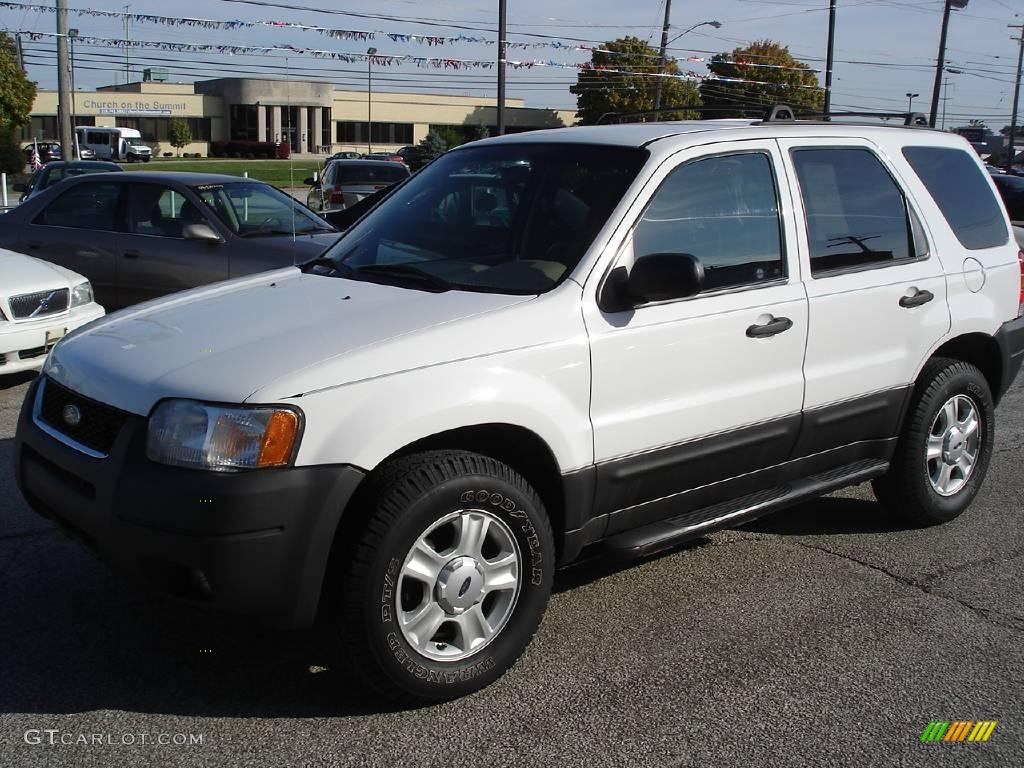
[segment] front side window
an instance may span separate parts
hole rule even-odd
[[[352,228],[327,254],[343,276],[416,285],[416,279],[438,288],[518,294],[543,293],[558,284],[578,263],[647,158],[645,149],[567,144],[509,143],[470,147],[445,154],[416,175]]]
[[[908,146],[903,149],[904,156],[925,186],[960,242],[966,248],[974,250],[1005,245],[1009,238],[1004,216],[976,160],[964,150],[945,147],[919,147]]]
[[[186,198],[184,194],[172,188],[156,184],[131,184],[128,206],[128,219],[129,231],[138,234],[183,239],[183,229],[186,224],[207,223],[197,206]]]
[[[116,231],[117,208],[121,185],[117,183],[107,182],[82,183],[66,190],[44,208],[34,221],[35,224],[97,230]]]
[[[268,185],[256,182],[228,182],[197,185],[191,188],[208,208],[212,211],[234,232],[242,237],[252,237],[287,234],[307,234],[318,231],[334,231],[332,227],[310,210],[300,205],[291,197]]]
[[[902,191],[874,153],[859,148],[794,149],[793,156],[805,210],[812,274],[816,275],[836,270],[889,264],[914,258],[916,249],[910,230],[907,205]]]
[[[765,153],[745,153],[713,157],[688,163],[672,171],[655,195],[633,233],[634,258],[657,253],[685,253],[697,258],[705,269],[704,291],[750,285],[785,277],[786,273],[781,237],[779,209],[771,158]]]
[[[334,183],[345,185],[372,184],[390,184],[400,181],[409,176],[409,171],[402,165],[398,163],[374,164],[353,163],[349,164],[339,163],[335,165],[333,179]]]

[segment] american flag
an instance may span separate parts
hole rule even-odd
[[[35,171],[42,168],[42,164],[39,153],[37,144],[34,140],[33,145],[33,150],[30,161],[30,166],[33,171]]]

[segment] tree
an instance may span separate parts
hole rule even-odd
[[[463,131],[457,127],[451,126],[440,126],[433,129],[433,130],[446,146],[446,149],[452,149],[466,142],[467,140]]]
[[[490,132],[487,126],[481,125],[475,125],[471,130],[471,141],[475,141],[487,138],[490,136]]]
[[[638,112],[653,109],[659,51],[637,37],[628,36],[604,44],[592,52],[591,61],[580,72],[576,83],[569,90],[577,96],[577,116],[579,124],[595,124],[605,113]],[[663,74],[661,105],[665,107],[700,104],[700,96],[694,83],[679,78],[680,70],[675,59],[667,58]],[[659,113],[656,118],[660,120],[699,118],[699,111],[683,111],[676,113]]]
[[[751,46],[714,56],[708,64],[711,76],[701,84],[700,91],[704,104],[719,108],[708,112],[708,117],[739,117],[750,116],[750,110],[743,111],[742,107],[759,106],[769,107],[775,104],[787,104],[799,112],[822,112],[824,103],[824,91],[820,89],[817,76],[806,64],[794,58],[787,47],[769,40],[755,41]],[[714,78],[728,78],[747,82],[732,82]]]
[[[15,41],[7,34],[0,31],[0,170],[10,173],[19,173],[24,170],[25,158],[21,152],[17,138],[17,130],[28,123],[36,93],[36,84],[28,79],[25,73],[18,64]]]
[[[187,122],[180,119],[171,120],[168,130],[168,137],[170,145],[177,149],[180,157],[180,150],[193,141],[191,130]]]
[[[419,144],[424,163],[431,162],[448,150],[448,145],[440,135],[432,129]]]

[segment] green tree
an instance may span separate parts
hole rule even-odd
[[[739,117],[750,116],[749,109],[745,111],[742,107],[763,106],[767,108],[775,104],[787,104],[799,112],[822,112],[824,104],[824,91],[820,88],[817,76],[806,64],[794,58],[787,47],[770,40],[755,41],[750,46],[714,56],[708,65],[712,76],[701,83],[700,92],[705,105],[718,107],[708,111],[708,117]],[[714,79],[715,77],[741,80],[749,82],[732,82]]]
[[[592,52],[591,60],[588,67],[580,71],[576,84],[570,87],[570,91],[577,96],[577,116],[579,124],[594,124],[606,113],[641,112],[653,108],[659,51],[637,37],[628,36],[604,44]],[[661,107],[701,104],[700,96],[694,83],[672,76],[680,74],[678,62],[668,57],[663,73]],[[657,120],[699,118],[698,111],[684,111],[677,113],[658,113]]]
[[[177,149],[180,157],[180,150],[192,142],[193,138],[189,125],[186,121],[179,119],[172,120],[168,128],[168,139],[171,146]]]
[[[490,132],[487,126],[481,125],[475,125],[471,131],[471,141],[475,141],[487,138],[490,136]]]
[[[444,153],[450,148],[436,130],[430,130],[418,146],[421,152],[424,163],[431,162]]]
[[[467,140],[463,131],[456,127],[452,126],[438,126],[432,129],[445,144],[447,149],[452,149],[466,142]]]
[[[17,130],[28,123],[36,92],[36,84],[28,80],[24,71],[18,66],[15,42],[8,34],[0,32],[0,170],[10,173],[19,173],[24,169],[25,159],[17,142]]]

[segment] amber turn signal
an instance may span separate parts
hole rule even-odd
[[[278,410],[271,415],[262,442],[256,465],[261,468],[286,465],[290,459],[298,432],[298,417],[294,412],[286,410]]]

